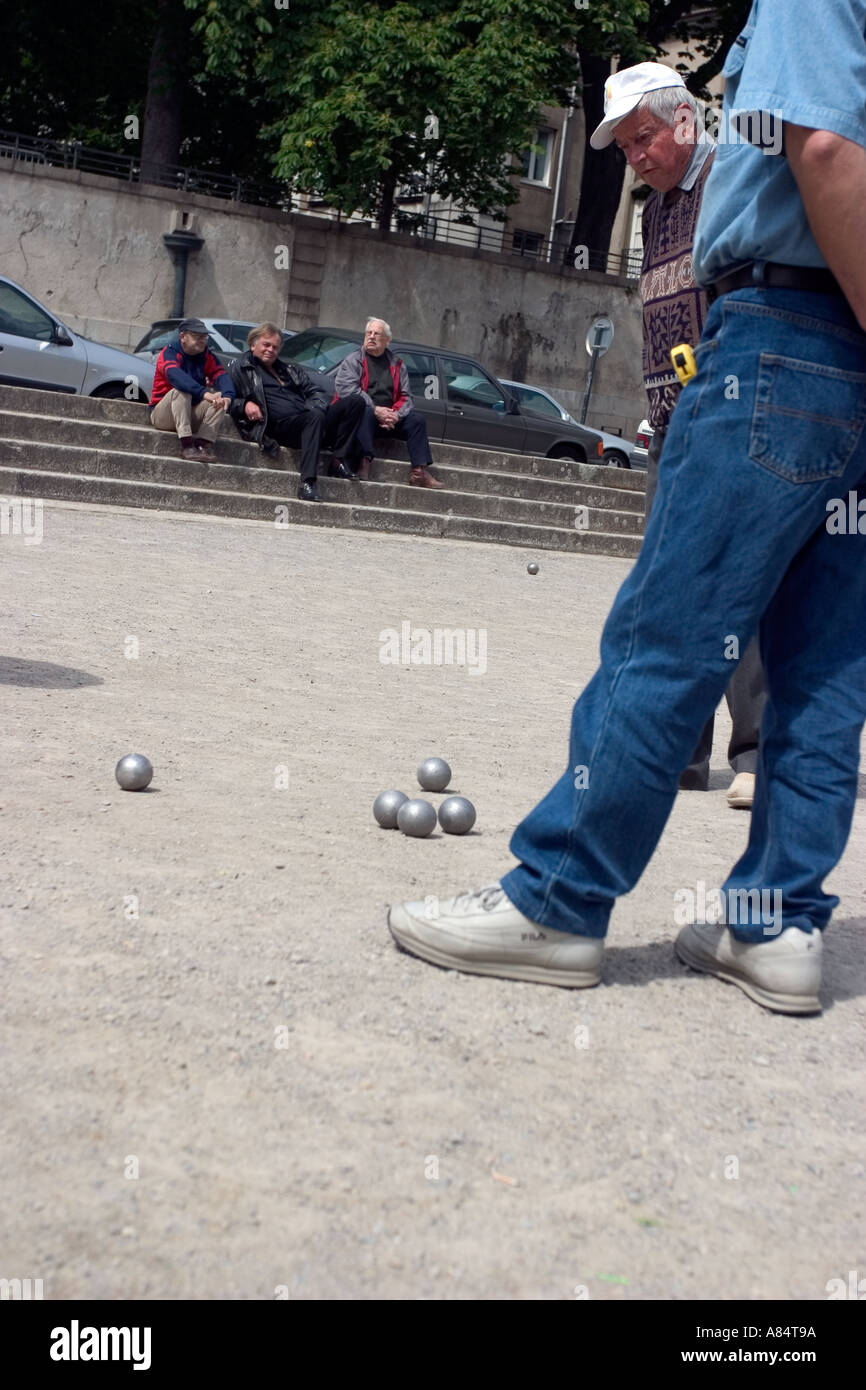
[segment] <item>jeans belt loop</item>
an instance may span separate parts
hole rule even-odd
[[[751,276],[752,284],[757,287],[762,287],[766,284],[765,273],[766,262],[761,261],[756,261],[752,263],[751,272]]]

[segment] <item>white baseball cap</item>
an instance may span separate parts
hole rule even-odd
[[[605,85],[604,118],[592,134],[590,142],[592,148],[599,150],[608,147],[613,140],[615,127],[636,108],[643,96],[655,90],[677,87],[686,90],[684,81],[677,71],[661,63],[645,62],[624,69],[610,76]]]

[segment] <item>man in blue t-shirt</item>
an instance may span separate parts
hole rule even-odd
[[[716,158],[706,184],[695,244],[695,274],[711,301],[693,376],[682,392],[660,460],[658,489],[640,555],[616,599],[602,635],[600,668],[573,708],[568,770],[516,830],[510,847],[521,863],[494,886],[444,901],[433,898],[392,907],[388,924],[401,947],[437,964],[472,972],[574,987],[598,984],[605,936],[615,898],[633,888],[655,849],[677,793],[677,775],[750,639],[758,631],[768,690],[748,847],[709,905],[701,893],[675,893],[685,922],[675,948],[684,963],[738,986],[767,1009],[796,1014],[819,1011],[822,932],[839,900],[823,892],[823,882],[843,854],[855,807],[861,734],[866,716],[866,268],[862,226],[866,195],[866,0],[757,0],[725,64],[726,90]]]

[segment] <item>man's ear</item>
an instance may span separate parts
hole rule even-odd
[[[674,115],[674,131],[676,142],[681,145],[690,145],[694,143],[696,135],[694,110],[686,103],[681,103],[676,109]]]

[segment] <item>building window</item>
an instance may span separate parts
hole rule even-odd
[[[541,252],[543,244],[543,238],[541,234],[517,228],[512,233],[512,250],[513,254],[537,259]]]
[[[541,128],[535,130],[531,143],[523,155],[523,178],[527,181],[548,186],[555,132],[551,129]]]

